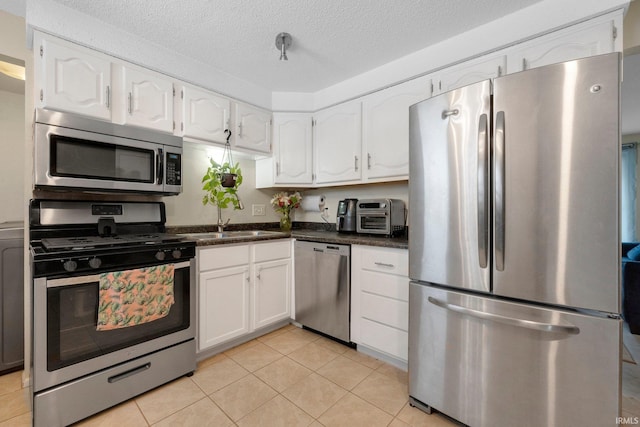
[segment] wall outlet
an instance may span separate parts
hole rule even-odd
[[[265,205],[261,204],[253,204],[252,207],[252,215],[255,216],[265,216],[266,214],[265,209]]]

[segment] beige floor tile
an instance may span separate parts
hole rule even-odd
[[[253,373],[277,391],[281,392],[287,388],[311,374],[311,370],[292,360],[287,357],[282,357],[282,358]]]
[[[148,425],[142,413],[139,408],[133,400],[128,401],[99,413],[80,422],[73,426],[84,427],[109,427],[113,426],[124,427],[147,427]]]
[[[319,374],[346,389],[351,390],[374,370],[370,368],[343,356],[340,355],[316,371]]]
[[[11,373],[0,376],[0,396],[7,393],[14,392],[18,390],[22,389],[22,371],[17,371],[12,373]]]
[[[282,394],[293,403],[315,418],[319,416],[343,397],[347,394],[346,390],[319,375],[313,373],[285,390]]]
[[[353,389],[351,392],[395,417],[408,401],[408,390],[407,385],[391,377],[386,376],[376,371],[374,371]]]
[[[235,425],[210,398],[207,397],[185,408],[153,425],[155,427],[229,427]]]
[[[301,330],[291,330],[262,341],[265,344],[271,347],[282,354],[288,354],[296,350],[313,341],[308,335],[297,333]],[[308,331],[300,331],[304,333]]]
[[[409,379],[408,372],[400,369],[387,363],[383,363],[381,366],[376,369],[376,372],[380,373],[387,376],[395,379],[403,383],[403,384],[408,385]]]
[[[329,349],[341,355],[351,348],[346,345],[340,343],[325,337],[320,336],[320,338],[315,341],[316,344]]]
[[[622,409],[623,413],[627,412],[627,414],[636,416],[640,416],[640,400],[633,397],[623,396],[622,401]]]
[[[356,396],[350,393],[343,398],[321,415],[318,420],[321,424],[327,427],[339,426],[360,427],[367,427],[386,426],[392,421],[393,417]]]
[[[197,370],[203,369],[214,364],[219,362],[228,357],[223,353],[220,353],[215,355],[201,361],[197,363]]]
[[[342,355],[361,364],[373,369],[379,368],[383,363],[383,362],[377,359],[370,356],[364,354],[354,349],[349,349]]]
[[[208,395],[236,381],[249,374],[249,372],[233,360],[227,357],[220,359],[218,362],[204,368],[196,371],[191,379]]]
[[[0,398],[0,422],[2,422],[26,413],[30,411],[28,402],[29,394],[28,389],[20,389],[15,391],[3,394]]]
[[[406,423],[397,418],[394,418],[392,422],[390,423],[388,427],[410,427],[409,424]]]
[[[434,413],[430,415],[416,408],[411,406],[407,403],[397,416],[398,419],[413,427],[457,427],[460,425],[453,422],[440,414],[434,412]]]
[[[272,427],[276,426],[289,427],[305,427],[310,425],[314,419],[281,395],[277,396],[238,421],[238,426],[243,427]]]
[[[236,346],[230,349],[225,351],[224,354],[231,357],[233,355],[243,351],[256,345],[260,342],[259,341],[255,339]]]
[[[32,419],[31,413],[29,412],[7,420],[3,422],[0,422],[0,427],[31,427],[31,423]]]
[[[152,424],[159,421],[188,406],[202,399],[205,395],[201,389],[189,378],[181,378],[170,383],[160,388],[151,391],[142,395],[135,400],[147,421]]]
[[[287,356],[312,370],[316,370],[325,365],[332,360],[336,358],[339,354],[325,347],[321,346],[316,342],[312,342],[291,353]]]
[[[320,339],[321,335],[318,334],[302,328],[295,327],[295,328],[290,329],[289,332],[302,339],[304,339],[308,341],[308,342],[312,342]]]
[[[231,358],[247,370],[251,372],[255,371],[273,362],[282,357],[282,354],[270,347],[262,343],[258,342],[258,343],[242,351],[230,355]]]
[[[296,327],[290,324],[284,327],[271,332],[261,336],[256,339],[256,341],[263,342],[289,331],[294,328]]]
[[[214,401],[232,420],[237,421],[252,411],[270,400],[277,395],[277,392],[253,375],[249,375],[212,394],[211,397]]]

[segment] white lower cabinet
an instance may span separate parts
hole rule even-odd
[[[201,351],[242,336],[261,328],[290,317],[290,295],[292,271],[291,252],[291,241],[287,239],[271,242],[205,247],[198,248],[198,350]]]
[[[357,344],[378,352],[401,364],[406,364],[408,355],[408,251],[404,249],[352,245],[351,328],[351,340]]]

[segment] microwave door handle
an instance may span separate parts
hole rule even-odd
[[[163,149],[158,149],[157,153],[156,164],[156,181],[158,185],[162,185],[163,183],[164,162]]]
[[[488,181],[488,123],[487,114],[482,114],[479,119],[478,132],[478,147],[477,196],[478,222],[477,226],[478,230],[478,246],[479,266],[486,269],[488,262],[488,221],[487,217],[488,211],[488,191],[489,186]]]

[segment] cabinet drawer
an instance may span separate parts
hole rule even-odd
[[[281,241],[265,243],[256,243],[253,247],[253,258],[254,262],[259,262],[268,261],[287,258],[291,258],[291,241],[287,239]]]
[[[199,263],[199,270],[203,271],[248,264],[249,262],[249,245],[223,245],[215,248],[200,249],[198,253]]]
[[[383,274],[371,271],[363,270],[361,273],[361,290],[402,301],[408,301],[409,280],[407,277],[388,274]]]
[[[381,351],[407,362],[408,352],[408,333],[397,329],[362,318],[361,321],[361,338],[360,343],[377,350]]]
[[[361,317],[372,320],[406,331],[408,330],[408,302],[400,301],[372,294],[366,292],[362,292],[361,297]]]
[[[376,271],[404,276],[408,276],[408,251],[404,249],[397,249],[370,247],[362,247],[362,268],[368,270]]]

